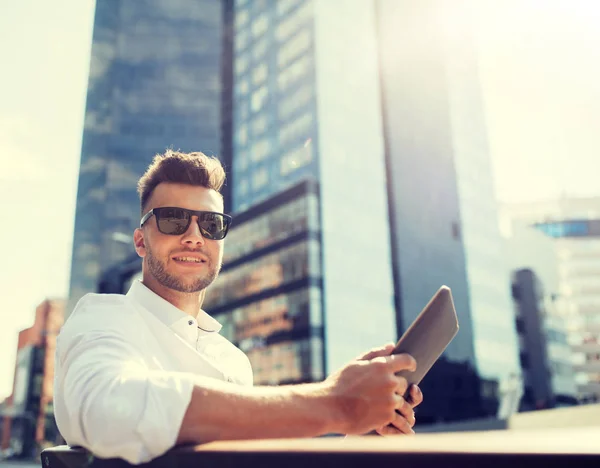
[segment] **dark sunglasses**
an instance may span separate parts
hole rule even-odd
[[[197,211],[174,207],[163,207],[152,209],[141,218],[140,227],[153,215],[155,216],[158,229],[161,233],[168,235],[181,235],[188,231],[193,216],[197,216],[199,229],[204,238],[212,240],[221,240],[226,236],[232,220],[231,216],[222,213],[205,211]]]

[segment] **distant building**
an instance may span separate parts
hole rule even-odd
[[[572,404],[577,401],[577,391],[571,349],[568,343],[568,331],[565,320],[560,311],[558,298],[559,276],[555,242],[540,231],[519,221],[503,219],[501,223],[507,257],[512,270],[512,289],[519,338],[520,358],[524,376],[524,393],[521,408],[525,410]]]
[[[575,383],[572,365],[569,361],[570,351],[567,341],[565,330],[557,327],[557,319],[551,321],[545,306],[545,295],[543,291],[543,286],[533,271],[529,269],[522,269],[514,272],[513,277],[513,295],[517,312],[516,321],[519,334],[521,366],[523,370],[524,391],[520,406],[522,411],[526,411],[552,408],[558,405],[577,404]],[[570,388],[561,387],[566,377],[570,377]],[[561,348],[563,355],[550,353],[557,348]]]
[[[563,198],[553,201],[505,205],[502,209],[502,218],[505,223],[517,223],[534,227],[554,241],[557,260],[558,284],[555,294],[554,306],[558,315],[564,320],[573,354],[578,397],[581,401],[597,401],[600,397],[600,198]]]
[[[60,435],[54,420],[53,395],[54,361],[57,335],[63,323],[65,305],[63,300],[53,299],[42,302],[36,309],[35,321],[32,327],[19,332],[13,391],[5,403],[1,447],[5,449],[10,449],[17,457],[32,458],[38,450],[48,445],[55,445],[60,442]]]

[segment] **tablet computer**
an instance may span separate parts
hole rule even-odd
[[[417,368],[415,372],[407,371],[402,371],[397,374],[407,379],[409,384],[419,384],[424,377],[458,332],[459,326],[450,288],[443,285],[436,293],[399,340],[391,354],[407,353],[414,357],[417,363]]]

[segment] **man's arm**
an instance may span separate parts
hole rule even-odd
[[[394,375],[398,371],[415,367],[414,359],[407,355],[380,356],[372,360],[353,361],[321,383],[275,387],[241,387],[215,381],[208,382],[204,380],[195,386],[177,438],[177,443],[201,443],[216,440],[303,437],[311,437],[329,433],[362,434],[389,424],[397,418],[396,410],[405,403],[402,397],[407,388],[406,379]]]
[[[341,432],[342,416],[335,408],[334,400],[323,383],[284,386],[280,387],[243,387],[217,381],[203,381],[195,386],[177,438],[177,443],[199,443],[217,440],[304,437],[312,437],[328,433]]]

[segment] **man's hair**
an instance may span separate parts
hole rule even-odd
[[[155,188],[161,183],[174,183],[205,187],[219,192],[225,181],[225,172],[218,158],[208,156],[201,152],[184,153],[168,149],[164,154],[157,154],[151,164],[138,182],[137,189],[140,199],[142,214]]]

